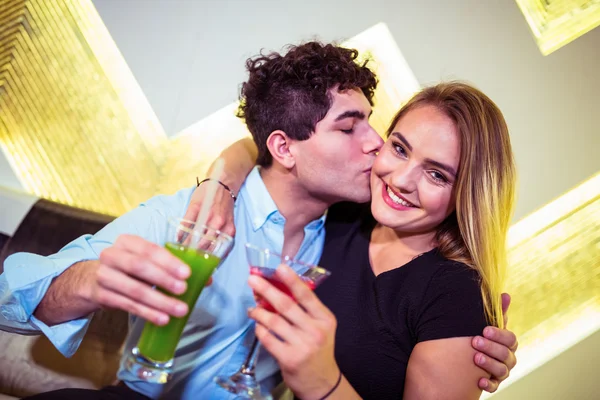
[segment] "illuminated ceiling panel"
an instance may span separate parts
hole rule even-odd
[[[567,44],[600,25],[600,0],[516,0],[529,25],[532,32],[543,55],[547,55]]]
[[[113,215],[120,215],[156,193],[169,193],[193,184],[195,176],[203,174],[211,160],[227,145],[248,134],[244,125],[234,115],[235,105],[227,106],[169,139],[90,0],[75,1],[7,0],[0,7],[0,143],[12,168],[28,192],[58,202]],[[379,105],[373,116],[374,126],[382,131],[400,102],[416,90],[417,83],[386,27],[380,24],[355,37],[353,45],[363,52],[385,61],[377,63],[377,70],[381,72],[381,86],[374,95]]]

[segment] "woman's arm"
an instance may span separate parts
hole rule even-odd
[[[229,187],[233,193],[237,196],[242,185],[248,175],[255,166],[258,152],[256,146],[251,138],[244,138],[234,143],[225,149],[219,156],[225,160],[225,168],[221,178],[221,182]],[[231,195],[223,186],[219,185],[212,208],[208,217],[207,224],[216,229],[218,229],[233,236],[235,234],[234,217],[234,203]],[[195,221],[198,215],[205,196],[206,185],[201,185],[194,191],[187,210],[184,216],[184,219]],[[209,177],[214,166],[214,162],[206,173]]]
[[[221,152],[220,157],[224,159],[225,163],[225,168],[221,181],[227,185],[237,195],[244,181],[256,164],[258,153],[257,148],[252,138],[246,137],[235,142]],[[213,163],[205,175],[209,176],[214,165]]]
[[[471,337],[456,337],[452,338],[426,341],[418,343],[413,350],[409,359],[406,376],[404,395],[404,400],[424,400],[435,399],[462,400],[479,399],[482,390],[478,388],[478,381],[482,378],[490,378],[489,374],[476,366],[473,362],[473,358],[476,352],[471,345]]]
[[[448,261],[437,263],[435,272],[429,281],[419,303],[415,306],[412,316],[408,322],[410,329],[414,332],[416,343],[408,361],[403,399],[410,400],[446,399],[467,400],[480,398],[481,389],[478,385],[479,381],[491,378],[490,374],[475,363],[476,350],[472,346],[473,337],[482,332],[487,323],[485,315],[478,273],[473,269],[461,263]]]

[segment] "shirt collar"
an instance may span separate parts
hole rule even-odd
[[[250,212],[252,220],[252,226],[255,231],[261,228],[270,217],[275,214],[280,215],[278,210],[261,177],[259,171],[260,166],[255,166],[248,176],[241,190],[243,195],[244,201]]]
[[[259,166],[255,166],[250,173],[241,189],[242,196],[246,205],[249,209],[252,220],[252,224],[254,231],[259,229],[270,219],[276,224],[281,225],[285,225],[285,217],[279,211],[260,175]],[[318,230],[323,227],[326,219],[327,211],[318,219],[310,222],[305,228],[309,230]]]

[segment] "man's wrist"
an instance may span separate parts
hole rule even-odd
[[[62,323],[73,319],[77,319],[99,309],[100,305],[93,301],[92,288],[94,282],[96,269],[99,265],[98,261],[81,261],[70,267],[54,279],[50,285],[44,296],[34,311],[33,315],[41,321],[50,326]]]
[[[95,260],[96,261],[85,261],[76,266],[78,271],[74,271],[78,276],[79,285],[77,285],[78,289],[75,294],[80,301],[88,304],[92,307],[100,307],[93,299],[93,287],[95,283],[97,270],[99,267],[99,261]]]

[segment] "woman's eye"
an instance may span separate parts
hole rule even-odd
[[[396,153],[400,155],[405,157],[406,156],[406,152],[404,148],[401,145],[394,143],[392,145]]]
[[[430,174],[435,181],[444,183],[449,181],[445,178],[445,176],[444,175],[437,171],[431,171]]]

